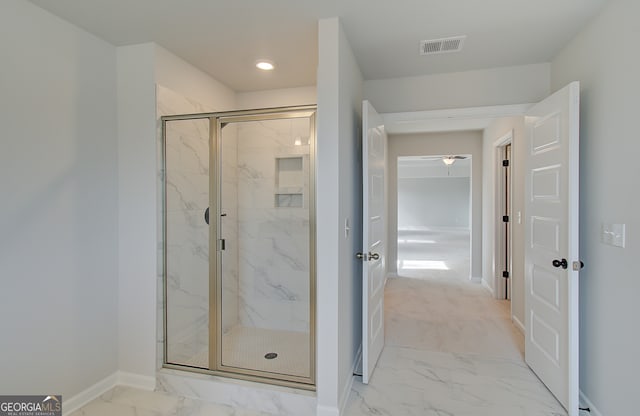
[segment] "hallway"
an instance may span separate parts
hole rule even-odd
[[[456,272],[452,266],[448,272],[424,270],[409,277],[390,278],[385,288],[385,346],[369,385],[363,385],[358,376],[354,383],[346,414],[350,416],[380,415],[405,416],[533,416],[566,415],[565,411],[546,388],[528,368],[523,360],[524,348],[523,336],[510,321],[509,302],[494,300],[483,287],[460,277],[469,271]]]

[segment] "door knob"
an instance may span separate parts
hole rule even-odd
[[[552,265],[557,268],[562,267],[563,269],[567,269],[568,267],[568,263],[566,259],[558,260],[556,259],[552,261]]]
[[[377,260],[381,257],[378,253],[370,253],[372,252],[367,253],[363,253],[359,252],[360,253],[356,253],[356,258],[360,260],[366,261]]]

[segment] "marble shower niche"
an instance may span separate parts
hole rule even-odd
[[[190,368],[297,383],[313,384],[312,305],[312,264],[313,147],[314,109],[308,107],[291,114],[282,109],[272,114],[218,113],[198,113],[197,108],[187,108],[164,119],[161,183],[164,191],[162,200],[163,296],[159,303],[159,310],[165,317],[163,325],[159,326],[159,349],[163,356],[162,365],[184,369]],[[170,108],[190,106],[174,93],[158,87],[158,105],[164,115]],[[177,114],[192,114],[183,118]]]

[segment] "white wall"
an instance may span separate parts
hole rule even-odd
[[[469,228],[470,205],[470,177],[431,177],[429,178],[398,178],[397,186],[398,196],[398,221],[397,225],[399,229],[411,227],[442,227]]]
[[[0,49],[2,53],[0,69],[0,124],[2,128],[2,149],[0,153],[0,281],[0,332],[2,336],[0,391],[4,394],[31,394],[54,391],[69,398],[117,370],[117,244],[117,212],[116,51],[114,47],[25,1],[8,0],[0,2]]]
[[[364,98],[370,100],[378,112],[385,113],[500,105],[536,102],[546,97],[549,90],[549,64],[543,63],[523,66],[495,68],[491,69],[382,80],[367,80],[364,84]]]
[[[235,91],[197,68],[158,45],[154,45],[155,55],[154,53],[155,82],[174,91],[191,100],[200,104],[211,111],[223,111],[235,109],[237,99]]]
[[[512,131],[511,177],[512,181],[512,216],[511,221],[512,239],[511,302],[512,316],[524,325],[524,196],[525,174],[524,163],[526,155],[524,144],[525,140],[524,117],[519,116],[496,119],[483,131],[483,151],[484,157],[483,180],[483,280],[491,289],[495,290],[495,277],[499,276],[501,282],[503,268],[499,256],[499,243],[496,239],[497,227],[502,230],[503,224],[501,220],[502,210],[496,213],[495,196],[499,188],[496,187],[496,174],[502,175],[504,169],[502,165],[502,154],[499,155],[494,143]],[[518,224],[518,211],[522,220]]]
[[[118,190],[119,288],[118,305],[119,327],[119,370],[149,377],[155,377],[156,279],[157,271],[156,198],[156,134],[154,44],[149,43],[118,48]]]
[[[242,109],[253,109],[288,106],[311,105],[317,103],[317,86],[302,87],[281,89],[259,91],[255,92],[240,92],[236,94],[237,102],[237,108]]]
[[[339,415],[348,395],[357,352],[361,342],[361,264],[355,260],[355,253],[361,243],[361,206],[360,161],[362,89],[362,75],[337,17],[319,21],[318,115],[317,164],[317,342],[317,392],[319,416]],[[344,224],[348,219],[352,231],[345,237]]]
[[[552,89],[556,90],[573,80],[581,81],[580,186],[580,255],[586,266],[580,274],[580,388],[602,415],[624,415],[637,413],[637,378],[640,371],[640,361],[637,354],[640,337],[634,318],[640,313],[638,298],[640,286],[637,269],[637,259],[640,248],[638,235],[640,228],[640,195],[637,191],[640,168],[637,158],[640,153],[637,122],[638,94],[640,90],[640,56],[637,52],[637,41],[640,37],[640,26],[636,23],[640,12],[640,3],[635,0],[611,0],[599,16],[562,50],[552,63]],[[601,244],[601,227],[604,222],[627,224],[627,246],[623,249]]]
[[[388,170],[389,178],[388,219],[388,258],[388,272],[395,273],[397,269],[397,198],[398,194],[397,185],[397,160],[399,156],[437,155],[446,154],[472,154],[471,182],[472,192],[472,238],[472,265],[471,269],[472,277],[480,278],[482,274],[482,169],[483,162],[482,145],[482,133],[478,131],[464,131],[458,132],[389,135]]]

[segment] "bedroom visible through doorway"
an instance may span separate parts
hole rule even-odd
[[[398,157],[397,187],[398,193],[397,236],[397,276],[414,278],[431,277],[464,280],[470,280],[471,246],[470,242],[471,208],[471,155],[430,155],[426,156],[408,156]]]

